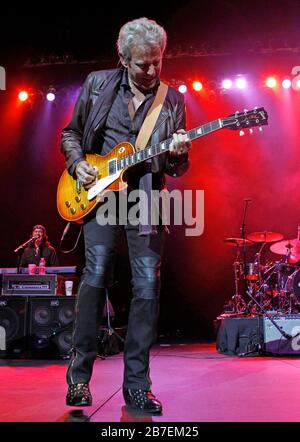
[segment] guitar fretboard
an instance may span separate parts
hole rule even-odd
[[[117,171],[121,170],[127,167],[135,165],[146,160],[154,157],[168,151],[172,138],[170,138],[151,146],[145,148],[133,154],[126,156],[121,159],[117,161]],[[198,127],[191,129],[187,133],[188,138],[192,141],[198,138],[220,129],[223,128],[222,119],[218,119]]]

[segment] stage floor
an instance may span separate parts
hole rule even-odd
[[[242,358],[217,353],[214,343],[177,343],[155,346],[151,353],[151,363],[153,386],[153,391],[164,405],[163,416],[146,416],[129,413],[124,405],[121,389],[123,370],[123,354],[108,356],[105,360],[97,359],[92,380],[90,385],[93,397],[93,406],[84,408],[66,407],[65,402],[66,387],[65,378],[68,360],[0,360],[0,422],[48,422],[79,421],[102,422],[285,422],[300,421],[300,357],[287,357],[255,356]]]

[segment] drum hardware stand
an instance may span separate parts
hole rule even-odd
[[[247,288],[246,271],[247,273],[246,265],[247,261],[246,260],[246,244],[245,239],[246,241],[245,230],[245,222],[247,210],[249,203],[251,203],[252,200],[248,198],[244,199],[244,208],[242,220],[242,224],[240,230],[241,234],[241,238],[244,240],[243,249],[243,259],[244,279],[244,288],[246,293],[247,293],[248,287]]]
[[[252,300],[259,308],[263,313],[272,323],[285,338],[288,339],[295,338],[290,335],[284,332],[286,331],[282,330],[282,327],[279,327],[274,320],[267,312],[252,295],[250,291],[247,291],[248,296],[252,299]],[[297,333],[296,337],[298,335]],[[300,335],[300,332],[299,333]]]
[[[280,333],[281,335],[287,339],[292,339],[300,334],[300,332],[298,333],[294,336],[292,336],[286,333],[267,312],[264,308],[255,298],[256,297],[252,295],[253,289],[251,289],[253,288],[247,289],[247,294],[251,299],[246,308],[247,309],[249,309],[250,303],[253,302],[259,309],[264,315],[264,316],[268,318],[277,329]],[[258,315],[259,324],[258,329],[258,334],[259,340],[257,344],[257,348],[251,351],[239,354],[241,357],[249,355],[256,352],[256,351],[261,352],[261,343],[260,318],[261,315]],[[257,291],[259,293],[260,293],[263,286],[277,269],[281,263],[280,261],[273,266],[274,268],[271,273],[268,277],[259,287]]]
[[[288,290],[287,291],[288,284],[294,274],[294,271],[291,276],[290,274],[287,278],[285,282],[281,279],[284,278],[280,274],[281,272],[279,268],[278,273],[278,277],[277,281],[278,287],[279,296],[281,297],[282,293],[287,294]],[[288,246],[286,254],[278,264],[280,266],[285,263],[288,263],[291,255],[291,251],[292,247]],[[292,314],[292,293],[291,295],[290,293],[288,302],[289,302],[288,314]]]
[[[294,336],[292,336],[285,332],[276,322],[272,317],[273,316],[269,315],[262,305],[258,302],[252,294],[252,290],[250,289],[251,290],[247,290],[247,294],[256,305],[259,309],[264,315],[264,316],[268,318],[277,329],[284,338],[288,339],[292,339],[299,335],[300,333],[300,332],[298,333]],[[259,292],[265,283],[277,269],[279,265],[283,264],[281,263],[287,260],[290,252],[288,252],[286,256],[280,261],[273,266],[274,268],[271,273],[266,280],[261,285],[258,289]],[[240,356],[245,356],[248,354],[253,353],[253,352],[254,351],[241,354]],[[260,348],[260,344],[258,344],[259,350]]]
[[[295,274],[296,273],[300,270],[298,269],[292,273],[292,274],[288,276],[286,281],[282,290],[286,293],[288,292],[289,282],[292,281],[293,278]],[[288,314],[292,314],[292,299],[296,297],[295,296],[293,292],[292,290],[289,296],[289,305]]]
[[[233,296],[232,297],[234,309],[235,310],[234,312],[238,314],[242,313],[246,306],[245,302],[242,297],[239,293],[239,279],[240,281],[239,274],[241,266],[240,254],[239,247],[237,249],[237,253],[235,261],[233,264],[234,272],[235,292]]]
[[[262,280],[261,275],[260,268],[259,266],[259,271],[258,275],[259,277],[258,282],[259,280],[259,285],[256,291],[256,292],[259,296],[260,304],[264,303],[263,302],[264,290],[262,290],[274,273],[275,275],[276,271],[278,275],[277,280],[277,288],[279,295],[283,289],[286,292],[287,281],[285,284],[285,287],[282,287],[282,282],[280,278],[280,266],[288,261],[289,256],[290,252],[288,252],[281,260],[277,262],[266,271],[270,272],[267,278],[263,278]],[[260,253],[262,249],[261,247],[261,250],[255,255],[258,255],[256,259],[260,266],[260,264]],[[292,304],[291,303],[291,299],[288,301],[290,302],[289,313],[291,313]],[[248,311],[252,301],[252,300],[251,299],[246,308]],[[277,308],[280,308],[279,304]],[[263,246],[266,244],[264,242]],[[251,289],[251,293],[253,292]]]
[[[300,332],[298,333],[294,336],[292,336],[285,332],[282,327],[280,327],[272,317],[267,312],[254,297],[251,292],[253,290],[247,290],[247,294],[251,299],[254,302],[264,315],[264,316],[268,318],[277,329],[283,337],[289,340],[294,338],[300,335]],[[258,330],[258,339],[257,348],[248,352],[240,353],[239,356],[241,357],[249,355],[256,352],[257,350],[260,354],[262,348],[261,341],[260,323],[260,319],[261,315],[258,315],[258,325],[259,323]]]
[[[257,291],[257,292],[259,296],[260,303],[262,303],[262,300],[261,289],[263,285],[262,286],[261,275],[261,254],[264,247],[267,243],[265,242],[263,242],[260,249],[255,255],[255,259],[254,264],[256,264],[257,268],[258,284],[259,288]]]

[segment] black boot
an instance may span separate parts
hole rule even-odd
[[[156,399],[152,392],[140,389],[131,389],[123,388],[123,394],[125,402],[128,408],[135,411],[142,412],[150,414],[161,414],[162,410],[162,405],[160,401]]]
[[[89,389],[89,384],[85,383],[79,383],[75,384],[69,385],[68,391],[66,397],[66,404],[70,406],[88,406],[92,405],[92,396]]]

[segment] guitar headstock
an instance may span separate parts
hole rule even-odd
[[[255,108],[251,111],[246,110],[243,112],[237,112],[225,118],[222,118],[222,126],[229,129],[236,130],[246,129],[249,128],[249,129],[253,127],[267,125],[268,123],[268,115],[265,109],[262,107],[260,108]]]

